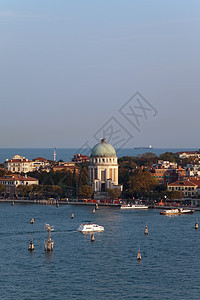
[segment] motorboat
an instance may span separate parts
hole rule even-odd
[[[125,205],[121,205],[120,208],[121,209],[148,209],[149,207],[149,206],[141,204],[129,204]]]
[[[194,210],[189,209],[177,208],[175,209],[165,210],[160,212],[160,215],[170,215],[185,214],[193,214],[194,212]]]
[[[100,232],[104,231],[104,227],[96,224],[94,224],[90,222],[84,222],[78,227],[77,231],[85,233],[96,232]]]

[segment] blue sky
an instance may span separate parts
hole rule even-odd
[[[200,23],[199,13],[200,9],[200,1],[169,0],[111,1],[58,1],[45,0],[15,1],[0,1],[0,41],[1,45],[0,58],[0,83],[1,115],[0,122],[1,128],[0,147],[7,147],[79,147],[87,140],[91,141],[94,134],[112,115],[135,137],[125,146],[130,147],[151,144],[155,147],[199,147],[198,133],[200,104],[199,97],[200,87],[199,83],[200,73],[200,37],[199,33]],[[141,120],[140,132],[136,132],[129,122],[119,114],[120,107],[138,90],[158,112],[156,116],[149,115],[147,120]]]

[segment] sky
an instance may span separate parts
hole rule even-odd
[[[200,23],[200,1],[170,0],[103,0],[99,1],[87,0],[82,1],[54,0],[0,0],[0,102],[1,106],[0,123],[0,148],[7,147],[82,147],[86,143],[93,146],[100,137],[106,136],[108,141],[121,147],[148,146],[159,147],[200,148],[199,136],[200,86],[199,82],[200,74],[200,37],[199,33]],[[116,132],[115,137],[108,134],[108,129]],[[137,108],[145,104],[146,110]]]

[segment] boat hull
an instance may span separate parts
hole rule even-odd
[[[148,209],[149,207],[145,205],[134,205],[130,206],[126,205],[125,206],[121,206],[120,209]]]
[[[176,209],[174,210],[161,211],[160,214],[161,215],[173,215],[188,214],[193,214],[194,212],[194,210],[188,210],[178,209]]]
[[[100,226],[95,224],[91,224],[87,225],[83,224],[82,225],[81,224],[77,230],[78,231],[84,233],[100,232],[104,231],[104,227],[102,226]]]

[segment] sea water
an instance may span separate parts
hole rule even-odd
[[[0,295],[0,299],[157,299],[200,299],[200,287],[199,283],[200,271],[200,261],[199,257],[200,243],[200,230],[195,230],[195,224],[198,212],[192,215],[160,216],[160,210],[153,209],[144,210],[122,210],[118,208],[102,207],[93,215],[91,206],[60,205],[60,207],[34,204],[16,204],[12,207],[10,203],[0,203],[0,256],[1,260]],[[86,219],[105,227],[105,232],[95,233],[95,242],[91,243],[91,235],[77,232],[77,227]],[[50,236],[54,241],[54,252],[44,252],[44,241],[47,237],[47,233],[44,229],[46,222],[55,227]],[[32,238],[36,249],[32,252],[28,251],[28,246]],[[139,247],[143,258],[139,263],[137,260],[137,254]],[[145,236],[144,231],[147,224],[149,233]],[[36,218],[34,224],[29,223],[32,217]],[[70,219],[73,212],[75,219]]]

